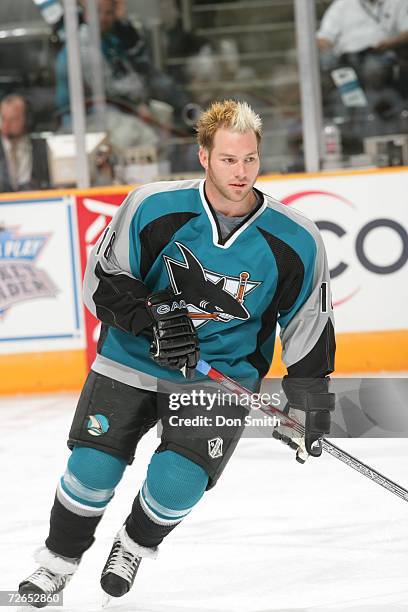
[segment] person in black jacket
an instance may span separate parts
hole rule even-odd
[[[29,132],[29,112],[27,100],[19,94],[9,94],[0,101],[0,192],[10,192],[49,188],[49,178],[45,140],[32,138]]]

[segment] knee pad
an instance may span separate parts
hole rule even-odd
[[[114,495],[114,490],[121,479],[127,464],[125,460],[93,448],[75,446],[72,452],[64,475],[61,480],[59,490],[63,498],[68,497],[70,502],[87,507],[103,510]],[[65,506],[64,500],[60,499]]]
[[[162,452],[154,454],[148,468],[147,477],[140,493],[140,500],[144,509],[149,515],[153,513],[156,518],[162,521],[178,522],[187,515],[204,494],[208,481],[208,475],[203,468],[189,459],[173,451],[167,450]]]

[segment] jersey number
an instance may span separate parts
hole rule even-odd
[[[321,285],[320,293],[321,313],[328,313],[329,309],[328,300],[328,283],[324,281]]]
[[[103,254],[104,258],[108,261],[110,257],[112,250],[113,244],[115,240],[116,234],[114,231],[111,236],[108,244],[105,249]],[[96,252],[97,256],[100,253],[102,246],[109,231],[110,227],[108,226],[105,230],[104,234]]]

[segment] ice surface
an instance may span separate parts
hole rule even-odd
[[[310,460],[303,466],[296,463],[290,450],[272,439],[243,439],[218,485],[208,493],[185,521],[164,541],[157,561],[144,560],[130,595],[111,602],[108,609],[112,612],[315,612],[407,612],[408,605],[408,504],[328,455]],[[1,484],[0,507],[0,590],[16,590],[19,581],[34,570],[33,552],[43,541],[47,533],[49,514],[57,481],[63,472],[69,453],[65,443],[77,397],[62,393],[52,396],[25,397],[0,400],[0,462]],[[64,593],[64,612],[100,612],[102,599],[99,577],[115,533],[121,525],[142,482],[151,454],[158,442],[154,431],[140,442],[134,465],[129,467],[98,529],[96,543],[85,555],[79,570]],[[406,439],[334,440],[339,445],[403,485],[408,487],[408,456]]]

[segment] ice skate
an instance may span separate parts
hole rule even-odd
[[[35,554],[35,560],[41,564],[39,568],[19,584],[19,594],[26,597],[30,604],[35,608],[41,608],[54,603],[52,596],[62,591],[68,583],[79,564],[79,559],[70,559],[56,555],[46,548],[41,548]]]
[[[116,536],[110,553],[102,572],[101,577],[101,584],[102,588],[107,595],[113,597],[121,597],[129,591],[133,584],[142,559],[144,557],[156,558],[157,554],[157,548],[147,548],[139,545],[130,538],[123,526]],[[109,599],[104,598],[104,608],[108,604]]]

